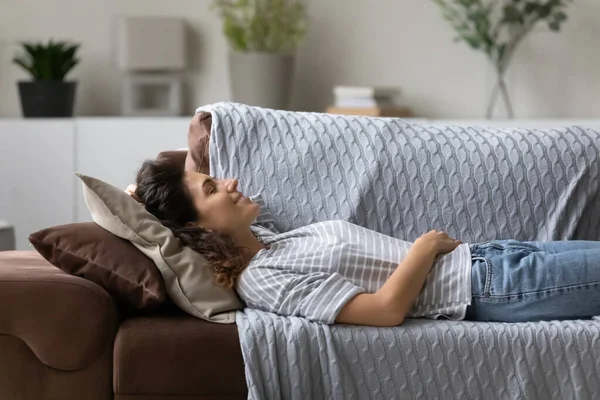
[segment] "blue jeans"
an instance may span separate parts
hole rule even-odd
[[[589,241],[524,242],[513,240],[494,240],[470,245],[472,256],[472,305],[468,307],[466,319],[477,321],[492,321],[511,322],[589,318],[600,314],[600,242]]]

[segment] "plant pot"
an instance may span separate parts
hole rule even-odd
[[[73,109],[75,97],[76,82],[52,81],[29,81],[25,82],[21,81],[18,85],[22,110],[24,117],[71,117],[73,114]]]
[[[287,109],[289,103],[294,61],[294,55],[284,54],[231,52],[229,56],[229,67],[232,90],[233,102],[274,109]]]

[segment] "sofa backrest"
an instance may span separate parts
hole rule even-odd
[[[188,143],[189,151],[185,161],[185,170],[199,172],[208,175],[209,173],[209,143],[212,120],[212,116],[210,112],[199,111],[193,117],[189,127],[188,136]]]
[[[188,151],[186,150],[171,150],[169,151],[164,151],[158,154],[157,159],[159,160],[166,159],[171,160],[175,162],[181,166],[181,168],[184,168]]]

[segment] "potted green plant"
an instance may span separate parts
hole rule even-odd
[[[230,48],[229,57],[229,67],[233,98],[236,102],[270,108],[283,109],[288,107],[295,53],[305,36],[307,27],[306,9],[302,1],[292,0],[215,0],[213,6],[217,8],[223,20],[223,31],[228,40]]]
[[[492,118],[497,99],[501,96],[509,118],[514,118],[514,113],[505,80],[505,76],[511,62],[519,46],[523,41],[537,26],[545,24],[550,31],[558,32],[567,18],[565,11],[567,5],[573,0],[434,0],[440,7],[446,20],[451,24],[458,34],[457,40],[463,40],[473,49],[483,51],[491,62],[496,73],[496,83],[490,98],[486,114],[488,119]]]
[[[23,54],[16,56],[12,61],[31,74],[33,81],[19,81],[18,85],[22,109],[24,117],[72,117],[75,97],[76,81],[65,82],[65,77],[79,62],[76,56],[79,45],[65,42],[55,42],[51,40],[46,44],[40,42],[34,43],[22,42]]]

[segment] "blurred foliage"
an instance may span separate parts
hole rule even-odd
[[[552,31],[558,32],[567,19],[566,6],[573,0],[550,0],[542,1],[520,0],[432,0],[439,5],[446,20],[451,24],[458,34],[457,40],[465,41],[469,46],[476,50],[482,50],[492,61],[499,72],[504,72],[522,40],[539,24],[545,25]]]
[[[223,20],[223,31],[234,51],[245,52],[293,53],[305,37],[307,26],[307,17],[305,5],[301,1],[295,0],[214,0],[213,5],[219,12]]]
[[[46,44],[39,42],[28,42],[20,43],[23,49],[23,53],[13,59],[13,62],[29,72],[34,80],[52,80],[63,81],[66,75],[78,64],[79,60],[76,56],[79,45],[65,42],[54,42],[51,40]]]

